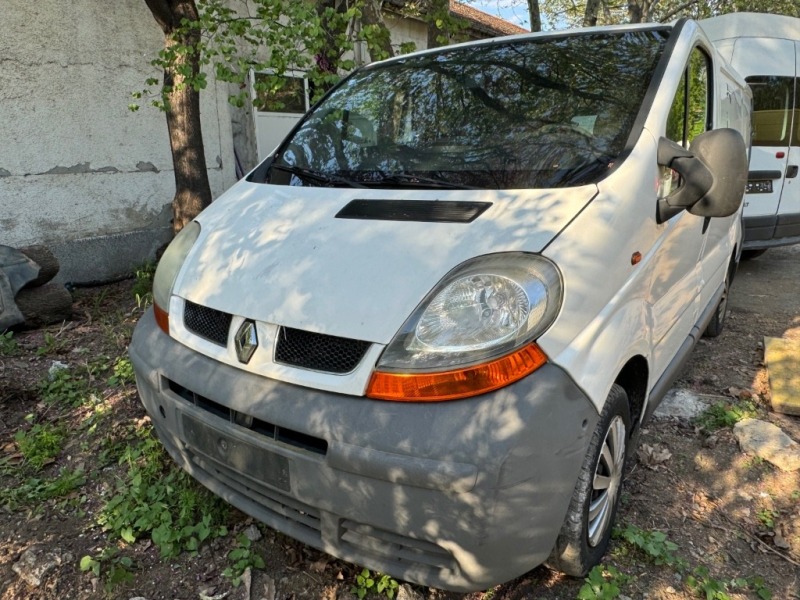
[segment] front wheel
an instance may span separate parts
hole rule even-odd
[[[713,338],[717,337],[722,333],[727,315],[727,311],[730,288],[737,265],[732,259],[727,271],[722,295],[716,308],[713,316],[706,327],[703,336],[709,338]]]
[[[607,399],[598,424],[595,430],[571,500],[567,515],[547,564],[569,576],[582,577],[594,566],[599,563],[608,546],[617,510],[625,467],[626,451],[631,429],[630,412],[627,395],[621,386],[614,384]]]

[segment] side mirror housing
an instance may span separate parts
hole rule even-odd
[[[673,169],[681,176],[683,183],[672,193],[658,201],[657,222],[662,223],[683,210],[687,210],[692,214],[703,217],[724,217],[734,214],[741,204],[746,186],[748,163],[746,145],[740,133],[734,129],[724,128],[706,132],[696,137],[688,150],[663,137],[658,140],[657,161],[659,165]]]

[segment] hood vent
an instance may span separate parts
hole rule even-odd
[[[336,218],[351,219],[426,222],[449,223],[470,223],[476,219],[491,206],[491,202],[397,200],[353,200],[344,207],[336,214]]]
[[[278,336],[275,352],[275,362],[297,367],[318,371],[339,374],[349,373],[355,369],[371,345],[369,342],[315,333],[281,326]]]

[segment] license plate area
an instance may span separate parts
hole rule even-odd
[[[747,182],[746,187],[746,194],[773,193],[773,184],[772,180],[752,180]]]
[[[284,491],[290,491],[290,481],[288,459],[280,455],[222,432],[186,414],[182,415],[182,422],[185,442],[192,451],[207,457],[257,482],[266,484]]]

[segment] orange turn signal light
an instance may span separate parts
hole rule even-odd
[[[528,375],[546,363],[548,358],[535,342],[510,354],[487,363],[451,371],[432,373],[395,373],[374,371],[365,395],[370,398],[403,402],[429,402],[455,400],[474,396],[492,391],[510,384]]]
[[[160,307],[154,301],[153,306],[155,319],[157,324],[162,331],[168,335],[169,335],[169,320],[168,313]]]

